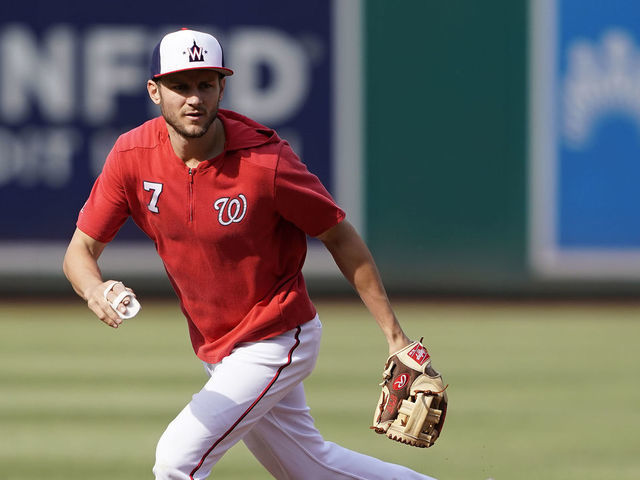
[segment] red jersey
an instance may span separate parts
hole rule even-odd
[[[121,136],[110,153],[77,222],[78,228],[94,239],[105,243],[111,241],[128,216],[153,240],[186,316],[195,354],[208,363],[217,363],[240,342],[262,340],[282,333],[313,318],[316,312],[309,298],[301,271],[306,254],[306,234],[316,236],[343,220],[345,214],[336,204],[316,176],[310,173],[285,141],[281,140],[276,132],[232,111],[220,110],[218,117],[223,123],[226,139],[223,153],[190,169],[173,151],[164,119],[159,116]]]

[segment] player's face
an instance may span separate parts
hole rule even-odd
[[[200,138],[206,134],[217,115],[220,101],[223,95],[225,81],[217,72],[208,70],[191,70],[193,71],[179,72],[165,76],[157,84],[157,101],[152,97],[161,108],[162,115],[169,126],[173,128],[178,134],[186,138]]]

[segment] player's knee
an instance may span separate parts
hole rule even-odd
[[[153,470],[156,480],[190,480],[190,473],[194,467],[193,465],[187,465],[184,458],[182,458],[176,453],[179,448],[170,448],[165,440],[163,441],[164,436],[157,445],[156,452],[156,461]]]
[[[153,468],[153,472],[156,480],[189,480],[189,475],[184,472],[179,468],[172,465],[165,464],[157,461]]]

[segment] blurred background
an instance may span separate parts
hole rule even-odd
[[[97,9],[85,2],[39,2],[4,6],[0,27],[0,293],[68,293],[59,265],[78,212],[116,136],[158,113],[146,95],[149,52],[164,33],[183,26],[211,31],[222,40],[227,65],[235,70],[224,104],[280,131],[336,197],[365,236],[377,260],[389,289],[399,294],[578,295],[634,295],[640,278],[639,153],[640,105],[639,5],[632,0],[592,1],[573,0],[413,1],[288,1],[190,2],[187,9],[156,1],[152,9],[116,0]],[[103,268],[135,281],[150,292],[164,293],[169,287],[152,247],[132,225],[127,225],[106,252]],[[313,291],[338,293],[347,289],[327,256],[312,242],[306,273]]]
[[[279,130],[336,197],[372,248],[389,290],[400,294],[547,295],[634,295],[640,278],[640,241],[638,140],[640,127],[639,6],[632,0],[595,1],[562,0],[424,1],[290,1],[190,2],[187,9],[156,1],[153,9],[115,0],[97,9],[84,1],[13,3],[4,7],[0,27],[0,292],[9,294],[70,292],[60,273],[61,260],[78,213],[113,141],[119,134],[158,114],[145,91],[150,50],[165,32],[184,26],[212,31],[224,44],[226,64],[237,72],[230,80],[224,107],[237,110]],[[169,287],[152,247],[133,225],[126,225],[105,254],[103,267],[151,292],[164,293]],[[306,273],[314,293],[348,291],[328,257],[312,242]]]
[[[427,453],[389,442],[367,431],[387,350],[379,331],[320,245],[311,240],[304,274],[326,328],[318,368],[305,384],[314,417],[326,439],[443,479],[640,479],[638,312],[640,259],[640,3],[634,0],[305,0],[164,1],[50,2],[4,2],[0,16],[0,457],[1,480],[149,478],[155,444],[165,425],[203,384],[203,373],[188,344],[186,327],[151,243],[131,223],[125,226],[100,259],[104,276],[122,280],[136,290],[144,306],[139,316],[115,333],[100,324],[74,294],[61,272],[62,259],[80,210],[116,136],[158,114],[145,91],[150,51],[165,33],[185,26],[215,33],[224,47],[226,64],[236,72],[228,81],[223,104],[278,130],[326,185],[367,240],[408,335],[424,339],[450,387],[450,409],[443,438]],[[270,478],[242,446],[233,449],[216,471],[229,480]]]

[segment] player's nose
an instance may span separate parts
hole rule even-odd
[[[187,104],[197,106],[195,105],[199,105],[203,104],[203,99],[198,90],[192,90],[186,99]]]

